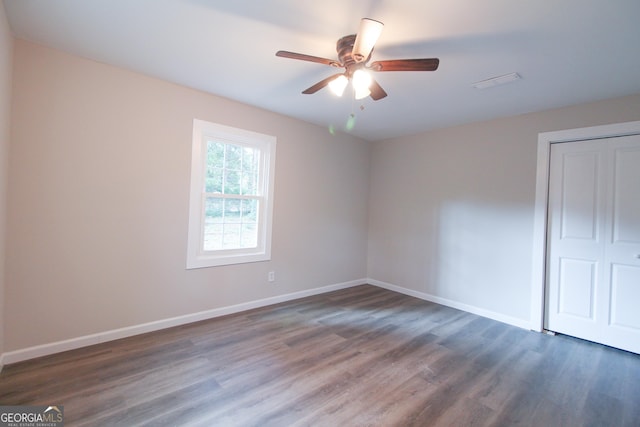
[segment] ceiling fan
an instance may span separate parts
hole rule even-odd
[[[371,76],[368,71],[380,72],[393,71],[435,71],[439,66],[439,58],[405,59],[386,60],[376,61],[368,64],[374,47],[382,31],[384,24],[373,19],[362,18],[357,34],[348,35],[339,39],[336,46],[339,60],[334,60],[320,57],[281,50],[277,52],[276,56],[293,59],[308,61],[345,69],[343,73],[336,74],[326,78],[304,90],[302,94],[312,94],[327,86],[338,96],[342,95],[350,80],[357,100],[370,96],[374,100],[378,100],[387,96],[386,92]]]

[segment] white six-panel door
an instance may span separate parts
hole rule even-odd
[[[550,158],[547,266],[547,278],[545,328],[551,330],[635,352],[640,354],[640,135],[552,144]]]

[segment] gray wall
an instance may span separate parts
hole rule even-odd
[[[368,262],[368,276],[384,283],[404,288],[430,298],[453,304],[520,325],[526,324],[530,321],[533,222],[538,133],[548,131],[640,120],[640,94],[621,98],[439,130],[414,136],[373,143],[370,185]]]

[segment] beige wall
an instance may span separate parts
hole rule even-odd
[[[358,279],[366,277],[367,213],[369,150],[366,142],[347,135],[331,136],[325,129],[242,104],[21,41],[16,40],[12,143],[10,169],[5,352],[144,323]],[[185,271],[192,120],[197,118],[277,136],[272,261]],[[267,271],[276,271],[276,284],[267,283]]]
[[[4,314],[5,272],[5,254],[7,198],[8,162],[10,131],[11,89],[13,40],[5,14],[4,5],[0,3],[0,356],[3,352],[5,324]]]
[[[368,276],[379,281],[458,304],[523,324],[530,320],[533,221],[538,133],[548,131],[640,120],[640,95],[610,100],[456,127],[372,144],[369,221]]]

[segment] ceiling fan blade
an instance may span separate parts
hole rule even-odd
[[[372,79],[372,82],[369,88],[371,98],[376,101],[383,98],[387,96],[387,94],[384,90],[376,81]]]
[[[439,62],[439,58],[425,58],[421,59],[408,59],[386,60],[372,62],[368,68],[374,71],[434,71],[438,68]]]
[[[368,59],[369,56],[382,31],[384,24],[381,22],[367,18],[363,18],[361,21],[360,26],[355,39],[352,51],[352,57],[357,62],[362,62]]]
[[[309,55],[286,51],[281,50],[276,52],[276,56],[286,58],[301,60],[317,63],[338,67],[342,67],[343,65],[337,61],[325,58],[318,57]]]
[[[331,81],[339,76],[343,75],[341,72],[340,74],[336,74],[326,78],[308,88],[301,93],[305,94],[313,94],[328,85]]]

